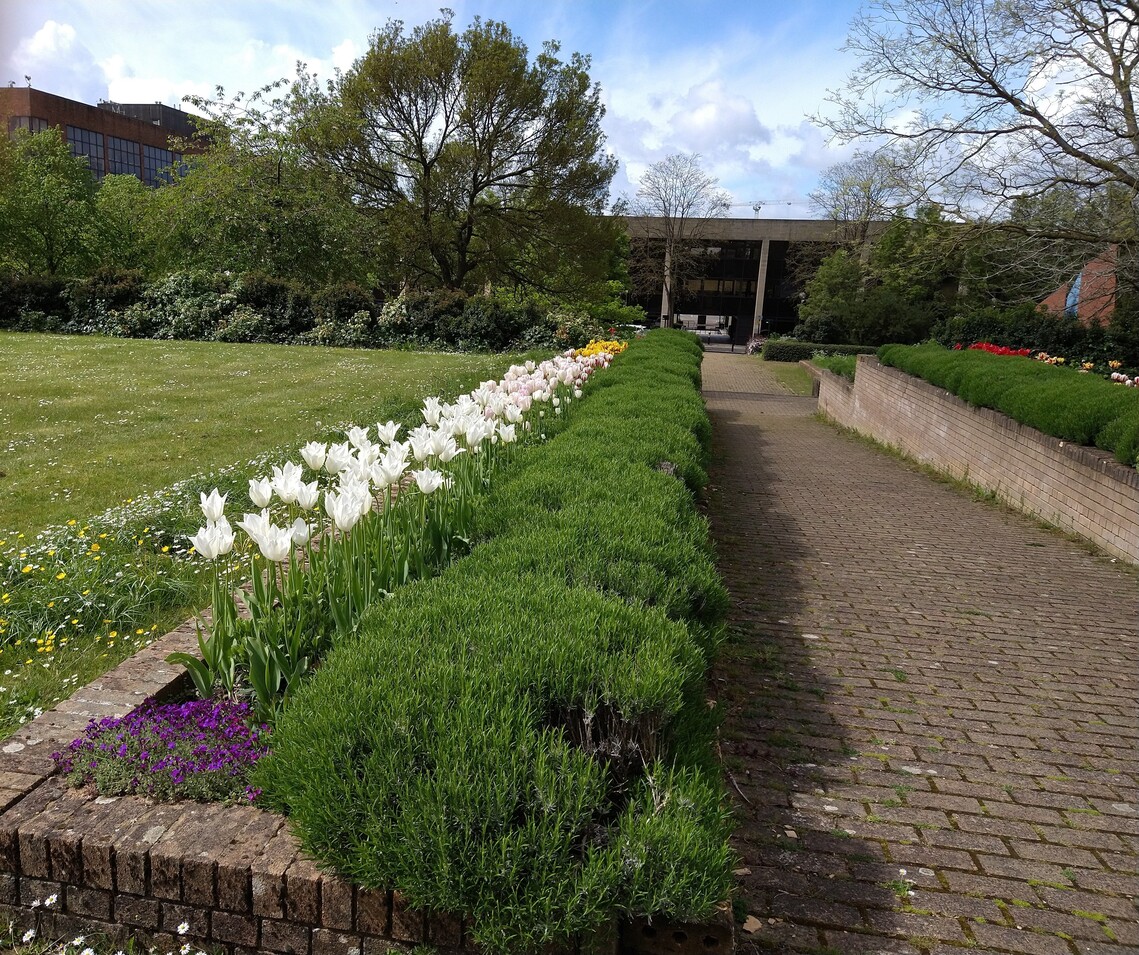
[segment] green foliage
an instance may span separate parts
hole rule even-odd
[[[31,135],[20,134],[15,140],[0,136],[0,269],[13,271],[18,275],[68,275],[84,270],[91,257],[90,228],[93,216],[96,184],[85,159],[73,157],[60,131],[53,128]]]
[[[837,345],[791,339],[777,339],[773,338],[764,343],[762,354],[764,360],[776,362],[797,362],[811,359],[819,352],[835,355],[873,354],[876,349],[870,346],[850,345]]]
[[[1124,464],[1135,464],[1139,441],[1139,397],[1134,390],[1093,375],[1024,358],[994,355],[981,351],[957,351],[930,344],[910,348],[892,345],[881,348],[878,355],[882,362],[944,388],[973,405],[999,410],[1021,423],[1061,439],[1110,451]]]
[[[798,338],[825,343],[881,344],[885,342],[915,342],[926,338],[931,323],[947,310],[947,300],[943,291],[958,273],[958,255],[946,244],[947,228],[935,207],[926,207],[913,218],[898,217],[865,255],[861,248],[839,249],[824,259],[806,286],[807,297],[799,311],[801,321],[793,333]]]
[[[1053,314],[1031,303],[1009,307],[987,307],[955,315],[935,324],[931,331],[932,339],[947,347],[985,342],[1016,349],[1025,348],[1063,356],[1072,364],[1090,360],[1100,364],[1115,359],[1130,367],[1139,367],[1139,310],[1134,309],[1126,298],[1118,303],[1107,327],[1095,322],[1086,326],[1074,317]]]
[[[368,51],[346,72],[327,85],[301,74],[291,93],[296,142],[342,183],[346,193],[384,225],[383,243],[399,270],[398,281],[474,290],[490,280],[545,284],[571,262],[581,271],[604,270],[613,232],[601,217],[617,162],[605,154],[600,89],[588,79],[589,59],[575,54],[563,63],[552,41],[532,61],[520,40],[503,23],[476,18],[464,32],[454,32],[449,11],[405,34],[402,21],[390,21],[373,35]]]
[[[358,638],[334,649],[277,723],[273,754],[258,766],[256,781],[271,804],[287,811],[308,852],[362,885],[398,888],[417,906],[468,914],[478,944],[490,952],[530,952],[594,928],[615,912],[703,919],[731,890],[731,856],[718,773],[711,764],[707,717],[699,687],[728,601],[709,554],[706,524],[693,507],[711,435],[698,390],[700,346],[684,333],[654,331],[588,383],[589,394],[560,435],[529,453],[485,495],[470,554],[434,580],[409,585],[368,613]]]
[[[857,362],[856,356],[847,354],[828,354],[824,352],[816,352],[811,359],[812,363],[850,381],[854,381]]]

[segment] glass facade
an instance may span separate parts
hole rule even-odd
[[[154,186],[171,181],[170,167],[176,163],[175,154],[170,150],[143,144],[143,173],[142,178],[147,185]]]
[[[108,172],[114,174],[130,174],[142,179],[142,167],[140,153],[140,143],[108,135],[107,140]]]
[[[66,127],[68,144],[73,155],[85,158],[95,176],[101,180],[105,174],[103,134],[71,125]]]
[[[32,134],[38,133],[48,128],[48,123],[45,119],[29,116],[12,116],[9,120],[8,127],[9,133],[13,134],[20,130],[25,130]]]

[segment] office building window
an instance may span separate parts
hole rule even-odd
[[[32,134],[40,132],[47,129],[49,124],[46,120],[38,117],[24,116],[13,116],[9,118],[8,128],[10,134],[14,134],[19,130],[25,130]]]
[[[143,144],[143,178],[146,185],[155,186],[161,183],[168,183],[172,180],[170,168],[175,162],[175,155],[170,150]]]
[[[104,152],[103,137],[101,133],[73,126],[67,126],[67,136],[68,144],[73,155],[85,158],[96,177],[101,180],[104,174]]]
[[[113,174],[130,174],[142,179],[142,170],[140,158],[140,143],[108,135],[107,140],[108,171]]]

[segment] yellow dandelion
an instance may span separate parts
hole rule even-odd
[[[72,519],[67,522],[67,526],[75,526],[78,522],[74,519]]]
[[[141,628],[140,628],[136,630],[136,634],[139,635],[144,634],[145,630]]]
[[[97,552],[101,549],[99,544],[97,542],[93,542],[90,547],[90,551]]]
[[[65,579],[67,575],[66,572],[61,571],[55,575],[55,579],[60,580]]]
[[[164,553],[168,553],[170,549],[169,545],[166,545],[161,548],[161,552]]]
[[[30,564],[23,567],[21,571],[24,575],[32,572],[33,568]]]

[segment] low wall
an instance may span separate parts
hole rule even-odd
[[[1123,466],[1105,452],[1064,442],[1018,423],[998,411],[973,407],[945,390],[880,363],[872,356],[859,356],[854,383],[804,362],[815,379],[819,411],[827,418],[892,447],[922,463],[995,494],[1002,501],[1055,526],[1088,539],[1114,557],[1139,565],[1139,470]]]
[[[81,735],[89,720],[125,715],[150,696],[160,699],[181,695],[191,687],[182,668],[165,662],[169,652],[197,652],[195,627],[187,622],[0,743],[0,916],[41,937],[68,938],[91,932],[139,939],[147,947],[174,952],[187,942],[238,955],[260,951],[282,955],[370,955],[409,951],[423,943],[442,955],[477,951],[460,916],[413,910],[398,892],[359,888],[319,868],[305,856],[283,817],[248,805],[164,803],[140,797],[105,797],[68,787],[55,772],[53,754]],[[732,918],[727,910],[710,924],[697,926],[637,920],[613,925],[565,950],[583,955],[653,955],[664,952],[730,954],[735,948]]]

